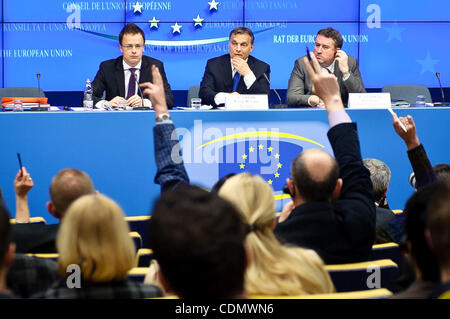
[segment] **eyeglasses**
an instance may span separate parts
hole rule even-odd
[[[145,46],[140,44],[134,45],[130,44],[128,45],[121,45],[122,47],[123,48],[127,50],[132,50],[134,48],[138,50],[145,48],[143,47]]]

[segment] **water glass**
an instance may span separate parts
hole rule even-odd
[[[191,101],[191,108],[200,109],[201,105],[201,99],[199,98],[192,98]]]

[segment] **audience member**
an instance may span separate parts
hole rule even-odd
[[[164,192],[154,205],[152,217],[149,224],[149,243],[160,268],[159,278],[165,292],[176,294],[179,298],[192,299],[245,298],[244,283],[245,270],[248,264],[246,251],[244,245],[246,230],[239,213],[232,204],[214,194],[190,185],[182,185],[171,191]]]
[[[47,209],[49,213],[61,221],[67,209],[71,203],[82,195],[94,193],[94,187],[90,178],[85,172],[76,169],[68,168],[60,171],[53,178],[50,185],[50,197],[51,201],[47,202]],[[29,217],[28,208],[20,210],[17,213],[16,218],[24,223],[12,225],[13,231],[12,241],[16,243],[18,253],[56,253],[55,240],[59,228],[59,224],[29,223]],[[24,183],[19,180],[20,171],[15,182],[17,194],[21,190],[30,190],[29,184]]]
[[[428,242],[438,261],[440,269],[440,284],[434,289],[430,295],[431,298],[450,299],[450,236],[449,232],[450,226],[450,178],[445,181],[441,181],[438,185],[436,193],[434,195],[428,208],[428,214],[426,224],[426,237]]]
[[[442,164],[437,164],[432,167],[433,171],[436,176],[437,180],[445,180],[449,178],[450,178],[450,164],[440,163]],[[409,178],[409,182],[412,187],[416,189],[416,179],[414,171],[410,176]]]
[[[316,149],[310,149],[303,152],[293,161],[291,168],[291,177],[287,182],[295,207],[287,218],[276,226],[275,233],[281,241],[312,249],[316,251],[326,264],[347,263],[367,260],[375,238],[375,207],[372,196],[372,185],[369,172],[363,165],[355,123],[351,123],[351,119],[345,111],[340,95],[338,81],[334,75],[323,71],[314,54],[309,54],[312,61],[312,67],[306,56],[303,61],[314,85],[314,91],[324,102],[329,118],[330,128],[328,135],[336,160],[324,151]]]
[[[393,241],[389,237],[389,223],[395,219],[395,214],[390,210],[386,196],[391,176],[391,172],[387,164],[380,160],[373,158],[367,158],[363,160],[364,166],[369,170],[373,188],[373,195],[376,208],[376,238],[374,244],[379,244]],[[388,236],[384,235],[388,232]]]
[[[281,245],[273,234],[273,229],[276,225],[274,196],[272,188],[259,176],[253,176],[247,173],[243,173],[227,179],[219,191],[219,195],[234,204],[250,231],[246,238],[246,244],[250,251],[251,262],[247,269],[245,279],[246,292],[250,295],[294,295],[328,293],[334,292],[334,287],[330,277],[320,257],[313,250]]]
[[[0,203],[0,299],[6,299],[15,298],[11,291],[7,288],[7,280],[6,280],[8,272],[14,259],[15,249],[15,245],[11,241],[11,229],[9,217],[9,213],[1,200]]]
[[[45,292],[37,294],[34,298],[44,298],[73,299],[78,298],[99,299],[120,298],[120,299],[157,297],[161,295],[160,289],[155,286],[141,284],[128,279],[128,272],[133,268],[135,261],[135,248],[129,233],[129,228],[122,210],[114,201],[103,195],[97,194],[91,194],[80,197],[70,205],[63,219],[57,236],[58,266],[59,273],[66,278],[57,282]]]
[[[439,265],[436,257],[427,244],[425,237],[425,233],[427,214],[427,209],[437,189],[437,185],[434,182],[420,189],[410,197],[405,206],[405,216],[404,230],[406,237],[406,251],[407,261],[413,270],[411,276],[408,271],[401,271],[405,268],[401,268],[400,279],[403,282],[397,283],[397,287],[403,285],[408,287],[392,297],[397,299],[422,298],[427,298],[432,289],[439,281]],[[412,277],[412,281],[408,278]]]

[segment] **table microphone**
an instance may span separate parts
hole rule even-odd
[[[41,99],[40,92],[40,73],[37,73],[36,76],[37,76],[38,86],[38,107],[31,110],[36,111],[48,111],[48,107],[41,107],[40,97]]]
[[[279,104],[270,105],[270,108],[278,109],[281,108],[286,108],[287,106],[283,104],[281,98],[275,88],[273,88],[270,81],[268,77],[264,72],[263,75],[268,82],[270,87],[272,87],[273,90],[276,94],[279,100]]]
[[[136,83],[138,88],[138,92],[140,93],[141,99],[142,100],[141,105],[140,107],[133,107],[133,110],[151,110],[151,108],[149,107],[145,107],[144,105],[144,101],[143,94],[138,82],[135,74],[131,74],[133,77]]]
[[[445,103],[445,98],[443,89],[441,83],[440,78],[440,74],[441,73],[437,72],[435,74],[438,80],[441,92],[442,98],[442,103],[434,103],[434,106],[449,106],[449,104],[447,103]]]

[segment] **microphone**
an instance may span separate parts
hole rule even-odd
[[[132,75],[137,85],[138,91],[140,94],[142,102],[140,107],[133,107],[133,110],[151,110],[151,108],[149,107],[145,107],[144,105],[144,101],[143,94],[138,82],[135,74],[131,74]]]
[[[276,89],[272,87],[271,83],[268,77],[264,72],[263,75],[269,84],[270,88],[271,86],[273,90],[276,94],[279,100],[279,104],[276,104],[270,105],[270,108],[277,109],[282,108],[286,108],[288,107],[284,104],[282,104],[282,101],[280,96],[276,90]]]
[[[37,76],[38,86],[38,107],[33,109],[33,111],[48,111],[48,107],[41,107],[41,102],[40,97],[41,99],[40,90],[40,78],[41,74],[39,73],[37,73],[36,76]]]
[[[439,85],[440,87],[442,98],[442,102],[440,103],[434,103],[434,106],[449,106],[449,104],[447,103],[445,103],[445,98],[443,89],[441,83],[440,78],[440,74],[441,73],[437,72],[435,74],[438,80]]]

